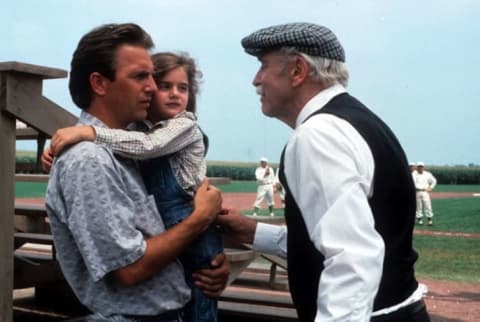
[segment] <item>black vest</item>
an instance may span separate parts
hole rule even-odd
[[[405,154],[394,134],[386,124],[360,102],[345,92],[333,98],[326,106],[315,112],[311,116],[321,113],[328,113],[343,119],[352,125],[366,141],[372,153],[375,164],[373,195],[368,201],[375,220],[375,227],[384,240],[385,246],[385,255],[382,279],[374,304],[374,311],[400,303],[414,292],[418,285],[414,275],[414,264],[418,256],[412,246],[412,238],[416,205],[415,190]],[[324,256],[315,248],[308,235],[305,223],[296,202],[292,196],[285,176],[283,160],[285,151],[282,152],[280,168],[280,179],[286,190],[285,217],[288,230],[287,244],[290,291],[301,322],[314,321],[318,286],[320,275],[323,269]],[[317,160],[320,165],[323,160]]]

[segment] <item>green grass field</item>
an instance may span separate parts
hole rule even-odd
[[[219,185],[220,189],[225,192],[256,192],[256,185],[255,181],[232,181],[231,184],[225,185]],[[480,185],[437,185],[434,190],[436,192],[476,192],[480,193]]]
[[[480,193],[480,185],[437,185],[434,190],[436,192],[476,192]]]
[[[434,226],[417,226],[417,228],[421,228],[426,230],[459,232],[476,233],[480,233],[480,197],[470,197],[466,198],[438,199],[432,200],[432,205],[434,216]]]
[[[229,184],[225,185],[219,185],[218,188],[223,192],[239,192],[237,193],[246,192],[256,192],[257,190],[257,186],[255,181],[233,181]]]
[[[457,238],[432,236],[414,235],[414,247],[419,254],[419,258],[416,264],[416,272],[419,277],[424,277],[433,279],[457,281],[480,283],[480,239],[468,238]]]
[[[414,235],[414,247],[420,255],[416,265],[417,276],[435,279],[480,283],[480,238],[462,238]],[[416,226],[416,229],[455,232],[480,233],[480,198],[475,197],[467,198],[437,199],[432,201],[433,210],[435,215],[433,227],[425,226]],[[17,198],[40,197],[45,196],[46,183],[17,182],[15,188],[15,194]],[[256,185],[254,181],[234,181],[230,184],[218,186],[224,192],[256,192]],[[451,192],[480,192],[480,186],[476,185],[453,186],[445,185],[438,185],[434,191]],[[282,215],[283,209],[275,209],[275,215]]]
[[[16,182],[15,187],[15,194],[16,198],[31,198],[44,197],[46,191],[47,183],[31,182]]]
[[[17,182],[15,192],[16,197],[39,197],[44,196],[46,188],[46,183],[39,183],[21,182]],[[232,181],[231,184],[217,186],[224,192],[256,192],[256,185],[255,181]],[[435,189],[435,191],[442,192],[480,192],[480,185],[438,185]]]

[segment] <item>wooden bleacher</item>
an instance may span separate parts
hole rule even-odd
[[[21,275],[19,271],[24,262],[15,258],[12,251],[15,245],[14,238],[14,207],[15,160],[17,133],[16,120],[20,120],[27,125],[27,129],[18,130],[18,139],[32,139],[37,140],[38,152],[42,150],[46,140],[50,136],[60,127],[74,124],[77,118],[73,115],[42,95],[43,81],[47,79],[63,78],[67,76],[67,72],[63,70],[16,62],[0,62],[0,175],[1,179],[0,187],[0,275],[0,321],[12,322],[12,307],[13,299],[12,295],[14,284],[14,276],[18,281]],[[40,274],[32,273],[25,273],[30,279],[39,278]]]

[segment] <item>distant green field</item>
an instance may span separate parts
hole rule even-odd
[[[480,185],[437,185],[434,190],[436,192],[479,192],[480,194]]]
[[[480,198],[474,197],[469,198],[437,199],[432,200],[432,205],[435,216],[434,221],[435,225],[432,227],[426,226],[416,227],[428,230],[476,233],[480,233]],[[46,187],[46,183],[17,182],[16,185],[15,194],[18,198],[41,197],[45,196]],[[256,185],[255,181],[233,181],[231,184],[218,186],[224,192],[256,192]],[[453,191],[457,192],[468,191],[480,191],[480,186],[456,186],[442,185],[437,188],[442,191]]]
[[[36,158],[36,151],[20,150],[16,150],[16,156],[21,157],[27,157]]]
[[[229,184],[225,185],[219,185],[218,188],[223,192],[236,192],[234,193],[241,192],[256,192],[257,190],[257,186],[255,181],[233,181]]]
[[[480,239],[466,238],[453,238],[432,236],[414,235],[414,246],[420,256],[416,266],[417,276],[443,280],[462,281],[480,283]],[[434,199],[432,203],[434,214],[434,226],[416,226],[417,229],[474,233],[480,233],[480,198],[472,197],[468,198]],[[46,188],[46,183],[17,182],[15,188],[15,197],[44,197]],[[234,181],[230,184],[218,186],[224,192],[256,192],[256,185],[255,181]],[[480,186],[461,186],[439,185],[434,191],[453,192],[480,192]],[[275,209],[276,216],[283,215],[283,209]]]
[[[470,282],[480,283],[480,239],[468,238],[460,238],[414,235],[414,247],[419,254],[419,259],[416,264],[416,272],[418,276],[434,279]]]
[[[436,199],[432,200],[432,206],[434,214],[434,226],[417,226],[417,228],[421,227],[422,229],[440,231],[464,232],[473,233],[480,233],[480,197],[470,197],[468,198]]]
[[[222,191],[227,192],[256,192],[256,185],[255,181],[232,181],[232,183],[228,185],[220,185],[219,187]],[[437,185],[434,190],[436,192],[480,192],[480,185]]]
[[[29,182],[16,182],[15,187],[15,194],[16,198],[31,198],[44,197],[46,191],[47,183]]]

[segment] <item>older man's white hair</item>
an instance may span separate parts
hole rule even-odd
[[[317,56],[313,56],[303,53],[292,47],[283,47],[279,50],[286,55],[287,59],[292,57],[298,55],[302,56],[306,61],[310,68],[310,76],[311,76],[320,81],[327,86],[331,86],[338,83],[346,87],[348,86],[349,73],[346,64],[343,62],[327,58]]]

